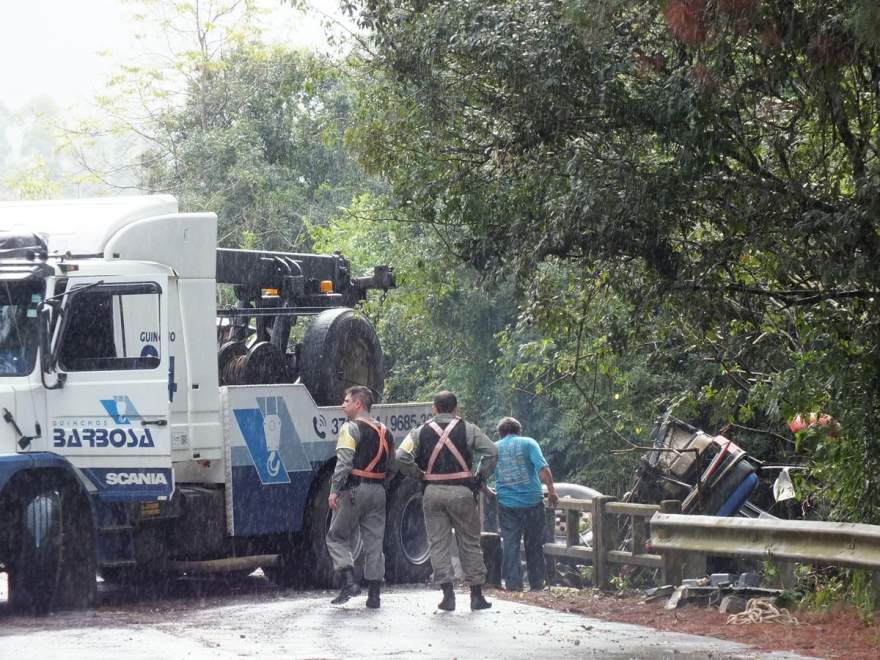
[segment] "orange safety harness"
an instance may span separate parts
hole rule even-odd
[[[427,481],[433,481],[461,479],[469,479],[474,477],[473,473],[470,469],[459,451],[451,441],[450,436],[451,432],[461,419],[456,417],[447,425],[445,429],[441,429],[435,421],[428,422],[428,426],[437,433],[439,437],[430,456],[423,478]],[[463,471],[455,473],[434,473],[433,468],[440,452],[444,447],[449,450],[458,463],[462,467]]]
[[[381,459],[383,454],[389,456],[389,449],[386,437],[386,428],[382,423],[376,424],[362,417],[357,420],[366,424],[374,430],[379,435],[379,447],[377,453],[365,469],[359,469],[355,468],[351,470],[351,475],[367,479],[380,480],[385,478],[386,473],[373,471]]]

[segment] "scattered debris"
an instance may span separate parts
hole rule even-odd
[[[713,605],[721,600],[722,594],[719,588],[708,585],[683,584],[675,589],[666,605],[666,609],[674,609],[688,602],[701,605]]]
[[[577,588],[565,586],[552,586],[547,589],[551,594],[558,595],[564,595],[579,594],[581,590]]]
[[[709,576],[709,581],[711,585],[721,588],[728,586],[736,582],[737,577],[742,577],[729,573],[715,573]]]
[[[644,602],[651,602],[657,599],[670,596],[675,589],[671,584],[658,587],[645,589],[645,595]]]
[[[722,613],[739,613],[745,610],[748,599],[762,598],[769,602],[782,594],[782,590],[760,587],[760,576],[755,573],[736,574],[732,573],[720,573],[698,578],[688,578],[683,580],[681,585],[677,587],[666,585],[645,590],[644,602],[650,602],[668,596],[665,609],[672,610],[687,604],[713,606],[720,603]]]
[[[700,578],[687,578],[682,580],[682,585],[689,588],[704,587],[710,586],[710,579],[707,577],[702,577]]]
[[[736,586],[741,587],[753,587],[755,588],[760,587],[761,581],[761,577],[758,573],[752,572],[747,572],[739,575],[739,578],[736,582]]]
[[[680,586],[675,588],[673,592],[665,605],[665,609],[669,610],[676,609],[679,605],[680,602],[686,591],[686,587]]]
[[[723,597],[719,606],[719,612],[723,614],[737,614],[746,610],[749,601],[741,596],[731,594]]]

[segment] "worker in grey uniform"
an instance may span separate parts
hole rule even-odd
[[[496,446],[478,427],[461,419],[457,414],[457,398],[452,392],[442,391],[434,397],[432,412],[434,417],[410,432],[398,448],[397,459],[400,472],[423,480],[424,494],[422,503],[435,582],[441,585],[443,597],[438,609],[450,611],[455,609],[454,575],[451,557],[453,529],[465,580],[470,585],[471,609],[477,610],[492,607],[482,594],[487,572],[480,545],[481,525],[476,497],[483,482],[493,473],[498,456]],[[479,460],[478,474],[473,470]]]
[[[385,478],[394,461],[394,437],[386,427],[369,416],[373,400],[371,390],[362,386],[347,388],[342,406],[347,419],[338,433],[336,455],[337,461],[331,482],[331,490],[328,501],[332,514],[331,523],[326,538],[326,544],[335,569],[340,574],[341,592],[330,602],[340,604],[361,593],[354,577],[352,543],[356,531],[360,531],[365,558],[364,576],[369,586],[366,607],[375,609],[380,607],[380,590],[384,575],[385,562],[383,548],[386,514]]]

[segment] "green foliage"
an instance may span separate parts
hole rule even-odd
[[[53,175],[44,159],[36,155],[28,162],[11,172],[7,172],[2,181],[2,186],[18,199],[29,200],[53,198],[61,192],[61,185]]]
[[[858,609],[860,618],[865,625],[873,625],[877,606],[874,599],[871,583],[871,572],[857,569],[848,569],[829,573],[810,573],[802,577],[805,594],[800,607],[816,609],[827,609],[844,602],[854,604]]]
[[[221,240],[225,245],[290,250],[307,248],[306,224],[325,224],[352,196],[373,187],[342,150],[340,123],[348,112],[344,82],[328,61],[311,55],[253,46],[226,52],[211,75],[188,100],[187,104],[160,118],[170,144],[167,150],[150,150],[145,157],[144,182],[150,190],[173,190],[187,208],[212,208],[219,214]]]
[[[223,245],[257,248],[343,250],[359,268],[383,262],[396,266],[400,288],[366,307],[381,331],[389,362],[388,395],[397,399],[421,398],[444,386],[459,392],[469,414],[491,424],[501,414],[515,414],[542,442],[558,475],[621,495],[656,415],[670,412],[712,432],[725,427],[759,457],[807,461],[814,469],[797,484],[839,518],[880,522],[880,448],[873,427],[880,405],[880,332],[878,328],[880,159],[876,3],[863,0],[796,1],[500,0],[489,2],[362,0],[346,3],[368,31],[358,57],[342,63],[260,44],[251,3],[143,2],[142,23],[165,31],[173,48],[162,67],[127,62],[102,100],[116,130],[137,131],[142,141],[134,167],[138,185],[179,195],[185,208],[218,211]],[[830,413],[839,424],[839,434],[807,430],[792,440],[785,424],[796,412]]]
[[[92,119],[71,136],[73,148],[82,152],[105,134],[135,136],[128,154],[110,154],[109,164],[86,163],[110,182],[133,175],[138,189],[175,194],[185,210],[212,210],[219,215],[219,241],[223,246],[303,251],[309,248],[305,226],[324,223],[356,195],[376,189],[376,181],[366,177],[342,149],[343,132],[350,110],[350,96],[344,66],[318,55],[262,44],[258,27],[258,10],[253,2],[183,2],[176,0],[134,1],[143,33],[160,35],[169,52],[123,64],[98,100],[105,117],[96,129]]]
[[[833,504],[836,517],[880,522],[879,450],[873,426],[880,404],[878,300],[880,165],[875,4],[863,0],[657,3],[644,0],[487,2],[366,0],[354,3],[372,36],[363,69],[373,84],[363,91],[357,124],[346,135],[367,169],[388,178],[394,210],[433,229],[449,249],[490,280],[514,282],[523,304],[517,321],[501,333],[497,365],[530,402],[541,400],[557,415],[545,419],[540,433],[552,438],[565,471],[619,492],[629,460],[608,453],[642,442],[653,416],[668,409],[711,431],[729,422],[749,430],[736,437],[762,456],[786,458],[794,451],[784,422],[800,411],[822,411],[840,421],[842,435],[803,449],[817,477],[803,484]]]
[[[79,171],[76,163],[64,149],[65,141],[59,129],[64,113],[52,99],[46,96],[39,96],[30,100],[12,113],[0,104],[0,164],[3,168],[3,174],[0,178],[0,197],[11,199],[40,199],[78,196],[98,193],[93,186],[94,180],[86,173]]]
[[[484,287],[473,270],[448,258],[437,238],[419,227],[391,216],[383,198],[365,194],[354,201],[341,217],[325,227],[315,226],[309,231],[317,251],[340,250],[362,268],[377,264],[388,264],[394,267],[399,287],[381,298],[370,298],[364,309],[377,327],[386,352],[386,397],[390,400],[425,399],[441,389],[451,389],[458,394],[465,415],[472,419],[493,424],[499,416],[513,412],[504,392],[504,375],[493,367],[498,352],[493,336],[511,322],[514,311],[510,287]]]

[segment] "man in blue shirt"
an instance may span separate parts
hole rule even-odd
[[[515,418],[505,417],[498,423],[497,432],[500,439],[496,443],[498,450],[498,461],[495,471],[496,488],[499,512],[499,520],[503,545],[502,576],[506,590],[521,591],[523,587],[520,553],[520,541],[524,538],[528,576],[531,591],[543,589],[545,578],[545,562],[543,552],[545,533],[545,517],[541,482],[547,486],[549,504],[555,507],[558,500],[551,471],[538,444],[534,439],[519,435],[522,431],[521,425]]]

